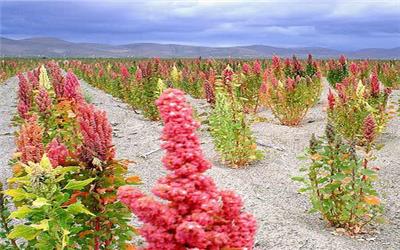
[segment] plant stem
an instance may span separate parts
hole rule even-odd
[[[11,232],[11,231],[8,225],[7,219],[4,214],[3,212],[6,208],[4,202],[5,199],[4,198],[3,194],[0,193],[0,216],[1,224],[3,225],[7,235]],[[10,240],[12,244],[15,249],[19,249],[19,248],[15,240],[16,239],[8,239]],[[0,192],[2,189],[0,184],[0,186]]]

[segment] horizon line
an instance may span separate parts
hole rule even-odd
[[[318,48],[331,50],[339,52],[354,52],[367,49],[377,49],[390,50],[400,48],[400,46],[390,47],[391,48],[379,47],[369,47],[354,49],[338,49],[329,47],[319,46],[289,46],[291,47],[286,46],[278,47],[273,45],[263,44],[257,44],[235,45],[211,46],[186,43],[174,42],[131,42],[127,43],[117,44],[98,42],[91,42],[87,41],[83,42],[73,41],[62,38],[50,36],[34,36],[23,38],[11,38],[4,36],[0,34],[0,38],[18,41],[24,40],[37,39],[43,38],[54,39],[66,42],[78,44],[97,44],[113,46],[123,46],[135,44],[144,44],[167,45],[171,45],[186,46],[208,48],[235,48],[257,46],[262,46],[275,48],[290,49],[305,49],[309,48],[318,49]]]

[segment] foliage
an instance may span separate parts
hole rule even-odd
[[[328,119],[340,134],[346,139],[351,142],[355,142],[359,145],[362,145],[362,137],[363,121],[367,116],[372,115],[377,125],[375,132],[378,134],[382,132],[388,120],[388,113],[386,112],[386,108],[391,89],[383,89],[378,81],[377,77],[374,73],[368,80],[363,82],[352,76],[344,79],[342,82],[336,85],[336,92],[330,90],[328,96],[329,107],[328,110]]]
[[[0,84],[2,83],[9,78],[16,75],[21,72],[25,72],[26,71],[34,68],[42,62],[42,60],[38,59],[30,59],[32,58],[26,59],[20,58],[16,59],[12,58],[2,58],[0,61]]]
[[[10,239],[6,236],[13,230],[14,226],[10,223],[11,219],[8,218],[10,214],[10,212],[9,207],[11,203],[8,197],[5,196],[3,192],[3,185],[1,181],[0,184],[0,248],[4,250],[12,250],[19,249],[18,245],[14,239]]]
[[[158,100],[157,103],[164,125],[162,138],[165,142],[163,146],[167,153],[162,160],[165,168],[171,171],[166,177],[161,178],[153,189],[153,194],[163,201],[147,196],[137,189],[130,186],[121,187],[118,191],[118,198],[132,210],[144,224],[138,231],[147,241],[147,249],[173,250],[196,249],[252,249],[256,230],[256,222],[253,216],[241,211],[243,204],[239,196],[230,191],[219,191],[211,178],[202,174],[212,166],[203,156],[200,147],[200,142],[194,131],[200,126],[193,118],[191,108],[186,102],[183,92],[175,89],[167,89]]]
[[[236,83],[239,84],[237,92],[237,96],[241,99],[243,107],[246,112],[256,112],[259,105],[259,89],[262,83],[262,69],[260,61],[256,60],[251,68],[247,63],[243,64],[242,70],[242,74],[236,76],[241,79]]]
[[[261,159],[262,155],[261,151],[257,150],[255,139],[252,134],[249,123],[246,119],[241,99],[236,94],[239,90],[237,82],[238,79],[235,79],[226,77],[222,82],[217,82],[216,97],[216,101],[215,106],[209,119],[210,131],[217,151],[221,153],[222,160],[230,165],[234,167],[239,167],[248,164],[253,161]],[[226,68],[224,75],[230,74],[230,68]]]
[[[347,59],[342,55],[339,59],[339,61],[331,60],[328,62],[328,66],[327,79],[331,86],[335,88],[336,84],[342,82],[344,78],[345,78],[349,75],[347,63]]]
[[[384,86],[389,87],[395,89],[399,89],[400,87],[400,67],[393,62],[389,62],[391,63],[378,64],[377,69],[379,79],[383,84]]]
[[[16,188],[6,190],[5,194],[11,196],[15,204],[20,204],[17,209],[11,213],[9,218],[14,219],[20,219],[26,221],[25,223],[20,223],[13,228],[7,236],[11,239],[23,238],[28,241],[28,245],[38,249],[65,249],[69,246],[74,246],[78,238],[78,233],[82,230],[81,225],[75,223],[76,218],[83,214],[91,216],[94,215],[79,201],[69,204],[65,204],[72,195],[73,190],[80,190],[94,179],[79,182],[72,178],[66,176],[79,171],[79,167],[53,167],[49,159],[45,154],[39,163],[28,162],[28,164],[22,164],[22,168],[17,177],[11,178],[7,181]]]
[[[284,125],[295,126],[299,124],[307,113],[308,111],[318,100],[322,90],[321,77],[319,72],[314,70],[308,69],[309,72],[316,72],[311,77],[306,75],[298,61],[291,63],[285,63],[285,67],[283,68],[278,57],[274,57],[272,69],[264,72],[264,82],[260,89],[260,94],[262,102],[266,107],[270,108],[275,117]]]
[[[19,100],[28,107],[18,121],[22,125],[17,140],[17,151],[13,166],[14,176],[8,180],[14,184],[14,188],[4,191],[7,195],[13,197],[13,201],[17,208],[17,219],[22,219],[7,236],[11,239],[25,238],[27,244],[26,248],[51,249],[67,249],[87,247],[91,249],[124,249],[129,248],[134,229],[128,225],[131,216],[128,209],[116,199],[116,190],[122,185],[139,183],[140,179],[135,176],[125,178],[129,161],[115,159],[114,148],[112,144],[112,130],[105,113],[86,103],[81,92],[78,79],[70,71],[63,77],[57,64],[49,61],[47,68],[51,74],[51,79],[47,75],[47,70],[43,66],[38,70],[28,74],[28,81],[24,76],[20,75]]]
[[[368,160],[372,159],[369,149],[364,159],[360,159],[356,154],[355,145],[348,145],[342,141],[340,137],[335,132],[332,126],[328,125],[325,137],[318,139],[313,136],[310,142],[310,146],[306,150],[306,155],[311,161],[308,166],[301,169],[306,175],[302,177],[293,177],[294,180],[302,182],[305,186],[299,191],[309,193],[312,206],[311,212],[319,212],[323,217],[327,221],[334,227],[346,229],[351,234],[361,233],[364,226],[378,219],[382,213],[383,209],[377,192],[373,186],[378,177],[376,168],[368,168]]]

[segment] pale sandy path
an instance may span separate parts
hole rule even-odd
[[[15,150],[14,135],[16,128],[11,125],[11,120],[14,115],[16,111],[16,97],[18,80],[17,77],[13,77],[0,84],[0,181],[4,183],[7,178],[11,175],[10,167],[8,166],[8,162],[12,155]]]

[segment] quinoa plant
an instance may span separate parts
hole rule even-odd
[[[262,68],[260,62],[256,60],[251,68],[247,63],[244,63],[242,69],[242,74],[238,77],[242,78],[237,82],[241,85],[238,88],[239,91],[238,96],[242,99],[243,107],[246,112],[256,112],[259,105],[259,90],[262,83]]]
[[[206,101],[212,105],[216,104],[215,103],[215,84],[216,80],[215,78],[215,74],[213,70],[210,70],[209,74],[208,72],[208,77],[206,77],[206,78],[203,85],[205,96]]]
[[[312,77],[316,74],[318,73],[318,66],[317,62],[313,60],[313,58],[311,54],[309,54],[307,60],[306,69],[305,67],[305,72],[304,72],[306,76]]]
[[[239,167],[248,164],[253,161],[260,159],[262,155],[261,151],[257,150],[255,139],[252,134],[249,122],[246,118],[242,103],[240,98],[238,98],[237,94],[239,84],[236,84],[237,79],[233,79],[233,73],[228,67],[224,72],[224,81],[217,83],[216,96],[216,103],[209,119],[210,131],[213,138],[216,149],[221,155],[223,161],[234,167]]]
[[[347,61],[346,57],[343,55],[341,55],[338,61],[332,60],[328,61],[328,66],[327,79],[330,84],[333,88],[337,85],[335,84],[342,82],[344,78],[345,78],[349,75]]]
[[[288,73],[289,69],[286,62],[285,70],[283,70],[279,57],[273,57],[273,67],[268,71],[264,71],[264,82],[260,89],[260,94],[262,102],[266,107],[270,108],[275,117],[284,125],[295,126],[301,122],[308,111],[319,99],[320,94],[322,90],[321,77],[319,72],[317,70],[311,77],[307,75],[304,77],[300,76],[305,74],[298,65],[299,62],[294,63],[293,70]],[[287,76],[288,74],[296,77],[293,78]]]
[[[73,203],[65,204],[72,195],[74,190],[80,190],[95,179],[90,179],[79,181],[72,178],[65,177],[73,172],[79,172],[79,167],[64,167],[58,166],[54,168],[49,159],[45,154],[39,163],[30,162],[27,164],[22,164],[20,172],[17,177],[11,178],[7,181],[16,188],[7,189],[4,193],[12,198],[15,204],[19,204],[16,210],[11,213],[9,219],[22,219],[26,222],[17,224],[10,232],[7,237],[12,240],[22,238],[26,240],[28,245],[38,249],[65,249],[69,246],[73,246],[79,238],[78,233],[82,230],[81,225],[75,223],[75,221],[81,214],[94,215],[79,201]]]
[[[378,77],[385,87],[389,87],[395,89],[399,89],[400,87],[400,67],[394,63],[386,63],[382,64],[378,64],[377,73],[378,71]]]
[[[11,222],[13,221],[9,217],[11,213],[9,207],[11,203],[9,197],[5,196],[3,192],[3,184],[4,183],[0,182],[0,248],[6,250],[16,250],[20,249],[20,248],[15,239],[10,239],[6,236],[10,234],[14,227]]]
[[[159,179],[152,191],[155,197],[150,196],[131,186],[120,187],[118,191],[118,199],[126,205],[143,223],[138,232],[144,237],[147,243],[145,249],[173,250],[196,249],[210,250],[215,249],[253,249],[256,230],[256,221],[251,214],[242,211],[243,203],[240,197],[232,191],[222,191],[218,190],[213,180],[203,173],[212,166],[204,157],[201,151],[199,139],[195,133],[200,124],[193,119],[193,110],[186,101],[182,91],[174,89],[167,89],[156,102],[164,125],[162,138],[165,142],[162,147],[167,151],[162,161],[165,168],[169,171],[166,176]]]
[[[4,193],[12,198],[18,212],[12,216],[25,221],[15,226],[8,236],[12,240],[22,238],[26,240],[28,249],[87,249],[129,249],[133,246],[129,243],[135,230],[128,225],[130,214],[127,208],[116,199],[116,190],[122,185],[139,183],[140,179],[135,176],[126,177],[128,161],[115,159],[115,151],[112,141],[112,129],[105,113],[86,103],[81,92],[77,78],[70,71],[63,77],[57,65],[50,62],[47,66],[51,73],[51,81],[48,77],[43,66],[37,78],[38,82],[37,86],[30,81],[20,77],[20,93],[19,97],[21,105],[31,105],[21,117],[21,126],[17,139],[17,151],[13,166],[14,177],[9,180],[14,186]]]
[[[374,133],[373,124],[366,121],[364,131],[365,139],[369,146],[364,158],[357,157],[355,146],[346,144],[335,131],[333,126],[328,125],[325,132],[325,136],[319,139],[313,135],[310,141],[310,145],[306,150],[306,155],[310,162],[304,167],[300,169],[306,175],[299,177],[293,177],[294,180],[302,182],[305,186],[299,191],[309,194],[312,207],[310,212],[318,212],[332,226],[339,228],[343,228],[350,234],[356,234],[362,232],[364,227],[370,223],[378,220],[382,214],[383,208],[378,194],[374,187],[374,183],[378,180],[377,168],[370,168],[367,163],[372,158],[370,148],[371,150]]]
[[[331,123],[344,138],[350,142],[354,142],[359,145],[363,143],[362,138],[363,124],[364,120],[367,116],[372,115],[377,124],[375,133],[379,134],[382,132],[388,120],[388,115],[386,108],[388,100],[391,90],[387,88],[384,89],[379,82],[377,77],[374,73],[367,81],[363,82],[354,77],[345,78],[342,82],[336,85],[336,91],[329,90],[328,99],[329,106],[328,109],[328,118]]]

